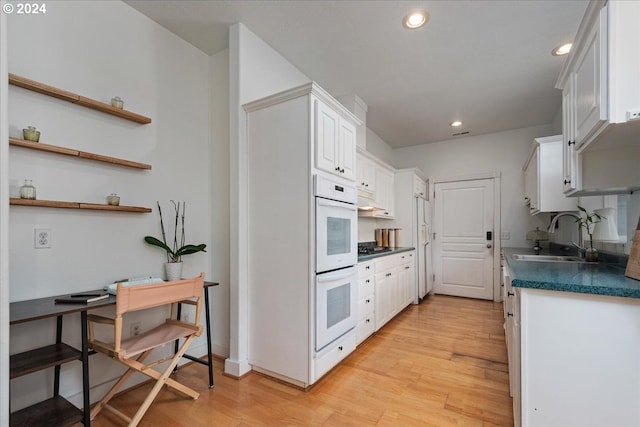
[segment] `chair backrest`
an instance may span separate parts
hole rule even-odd
[[[116,316],[120,317],[124,313],[151,308],[174,303],[191,298],[199,298],[203,295],[204,277],[204,273],[202,273],[197,278],[160,283],[156,283],[147,285],[125,286],[122,283],[118,283],[116,297]]]

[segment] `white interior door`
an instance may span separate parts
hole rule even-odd
[[[494,259],[494,179],[473,180],[439,183],[435,183],[434,216],[433,226],[435,234],[432,240],[435,278],[434,293],[484,299],[493,299],[494,277],[493,271]]]

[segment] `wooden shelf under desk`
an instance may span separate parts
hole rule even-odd
[[[113,107],[109,104],[89,98],[61,89],[23,77],[9,73],[9,84],[69,102],[76,104],[98,111],[141,124],[147,124],[152,122],[151,118],[126,110]]]
[[[126,167],[149,170],[153,168],[151,165],[113,157],[77,150],[69,148],[46,144],[15,138],[9,138],[10,145],[36,150],[54,153],[69,156],[82,158],[116,165]]]
[[[60,396],[56,396],[31,406],[10,414],[10,427],[22,427],[26,426],[33,427],[45,427],[56,426],[65,427],[73,425],[82,421],[83,417],[82,411]]]
[[[10,379],[16,378],[25,375],[44,369],[56,366],[61,364],[80,359],[82,355],[80,351],[64,343],[58,343],[50,345],[10,356]]]
[[[55,208],[76,209],[111,211],[142,213],[149,213],[153,211],[150,208],[133,206],[116,206],[104,204],[100,204],[80,202],[73,202],[61,201],[32,199],[10,198],[10,205],[22,206]]]

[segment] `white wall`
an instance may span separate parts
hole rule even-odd
[[[545,125],[479,136],[474,136],[393,150],[393,165],[397,168],[417,167],[431,179],[500,172],[502,177],[501,198],[501,228],[503,232],[510,232],[510,240],[501,241],[503,246],[526,247],[533,246],[533,243],[526,240],[526,231],[533,230],[538,226],[543,230],[548,224],[549,217],[546,213],[532,217],[523,202],[524,188],[524,180],[523,167],[529,153],[533,138],[551,135],[551,126]]]
[[[229,216],[230,186],[229,139],[229,53],[228,49],[210,57],[211,107],[210,125],[211,139],[211,158],[208,179],[211,197],[210,204],[212,233],[211,240],[211,277],[221,284],[211,291],[211,301],[214,325],[212,331],[213,339],[213,353],[227,358],[229,354],[229,317],[230,275],[229,268],[230,258],[229,249],[230,241],[229,226],[230,220]]]
[[[215,193],[210,182],[217,180],[211,161],[210,115],[209,57],[122,2],[48,2],[46,16],[8,16],[8,60],[10,72],[106,102],[116,94],[124,99],[125,108],[152,117],[153,123],[140,125],[15,87],[9,88],[9,134],[20,138],[22,128],[32,124],[42,131],[41,142],[124,158],[152,164],[152,171],[140,171],[13,147],[10,151],[9,177],[11,194],[15,197],[24,178],[33,178],[39,199],[45,199],[104,203],[106,194],[117,192],[121,197],[121,204],[153,207],[153,214],[144,214],[19,207],[10,207],[10,300],[16,301],[98,288],[117,279],[146,275],[163,276],[164,254],[157,248],[146,245],[142,238],[148,234],[159,236],[160,232],[156,200],[161,201],[167,216],[171,199],[187,201],[186,223],[187,242],[206,243],[208,252],[184,257],[184,276],[192,276],[204,271],[208,280],[222,280],[212,275],[212,260],[227,249],[216,244],[225,237],[211,233],[213,212],[227,209],[226,201],[213,200]],[[11,383],[12,411],[49,396],[52,379],[50,370],[15,379]],[[54,341],[54,320],[43,320],[11,327],[11,354]],[[121,372],[121,367],[97,354],[91,360],[92,400],[99,398],[106,385]],[[80,365],[73,363],[63,366],[61,390],[74,404],[81,405]],[[79,346],[79,316],[66,316],[63,336],[70,344]],[[34,249],[34,228],[49,228],[52,234],[52,249]],[[205,354],[204,335],[196,343],[193,354]],[[142,330],[149,326],[148,317],[140,317]],[[223,216],[217,219],[216,228],[227,219]],[[219,318],[214,312],[214,325]]]
[[[383,140],[374,132],[368,128],[366,130],[366,150],[373,155],[384,162],[389,164],[393,164],[394,155],[393,153],[393,149]]]
[[[229,60],[230,78],[229,82],[230,146],[230,279],[231,283],[230,296],[230,354],[225,363],[225,372],[231,375],[240,376],[249,371],[247,347],[248,343],[248,297],[247,236],[249,231],[247,214],[248,204],[246,140],[246,115],[241,106],[246,103],[308,82],[311,80],[242,24],[236,24],[230,28],[229,39]]]
[[[9,227],[8,176],[8,87],[7,79],[8,75],[7,58],[6,20],[7,15],[3,12],[0,16],[0,394],[3,398],[0,403],[0,425],[5,426],[9,424],[9,399],[5,398],[9,393],[9,275],[8,271],[9,259],[8,231]]]

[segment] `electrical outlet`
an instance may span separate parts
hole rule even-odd
[[[34,247],[37,249],[51,248],[51,230],[42,228],[43,229],[34,229]]]
[[[140,334],[141,325],[140,322],[135,322],[130,324],[130,336],[136,336]]]
[[[627,114],[627,120],[629,121],[636,120],[640,119],[640,110],[636,110],[632,111],[628,111]]]
[[[510,232],[508,231],[505,231],[501,232],[501,240],[510,240]]]

